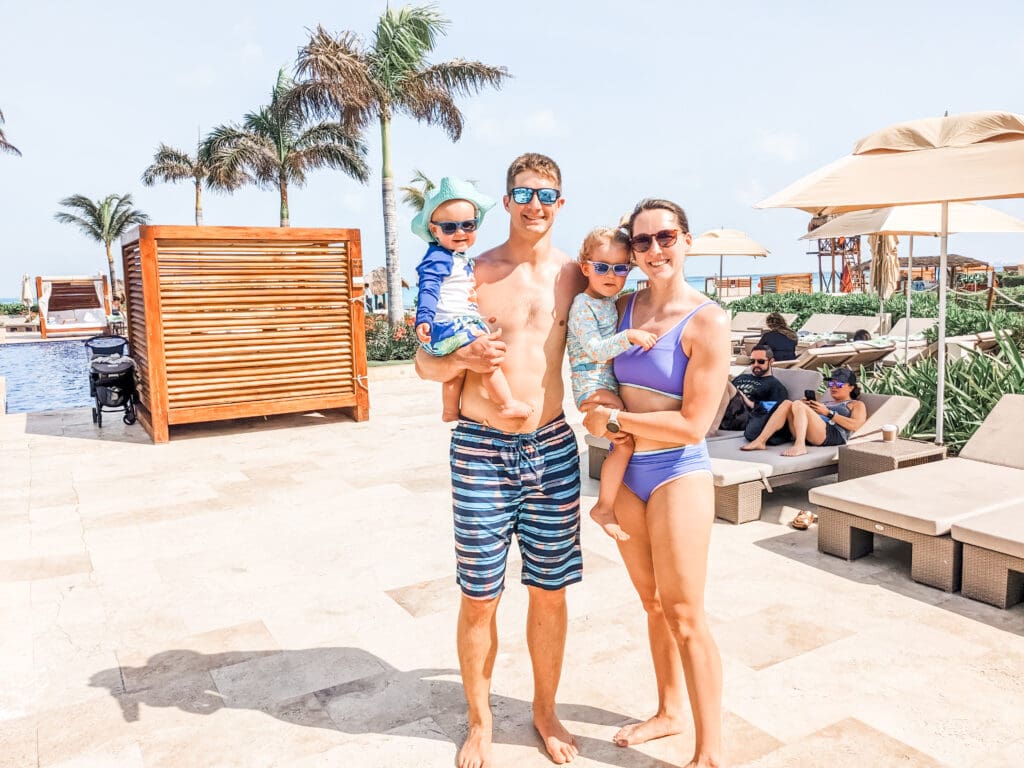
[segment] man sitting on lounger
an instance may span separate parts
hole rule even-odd
[[[788,399],[787,387],[772,373],[774,351],[769,345],[758,345],[750,352],[750,372],[737,375],[729,385],[725,396],[728,406],[724,411],[726,418],[721,420],[719,428],[723,430],[734,430],[743,429],[745,438],[749,441],[758,436],[778,404]],[[789,441],[793,438],[786,432],[773,437],[773,445]],[[740,405],[746,412],[746,419],[736,419],[734,405]]]

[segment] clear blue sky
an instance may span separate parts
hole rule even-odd
[[[768,261],[727,260],[726,273],[816,271],[816,261],[797,238],[806,231],[807,214],[785,210],[754,210],[751,204],[850,150],[856,139],[896,121],[990,108],[1024,113],[1024,5],[1017,2],[729,2],[536,2],[494,3],[441,0],[439,7],[453,21],[434,58],[464,57],[507,66],[514,77],[503,89],[462,101],[467,125],[462,141],[452,145],[440,130],[399,118],[393,129],[393,166],[398,183],[409,181],[415,167],[434,177],[450,174],[476,179],[487,193],[501,195],[506,164],[521,151],[544,151],[562,164],[567,204],[556,226],[556,244],[571,254],[592,225],[612,223],[641,196],[666,196],[684,204],[695,232],[723,225],[744,230],[773,251]],[[369,36],[385,2],[292,0],[289,4],[197,2],[153,3],[0,0],[0,102],[8,138],[24,156],[0,155],[0,296],[16,296],[21,274],[82,274],[106,269],[103,247],[52,219],[59,199],[77,192],[95,198],[129,191],[155,224],[192,224],[192,191],[189,183],[145,188],[138,179],[160,141],[191,150],[198,130],[234,120],[266,103],[279,66],[291,67],[308,28],[351,29]],[[374,176],[366,186],[331,171],[318,172],[290,195],[292,225],[361,228],[366,269],[383,264],[378,134],[367,134]],[[212,225],[277,225],[277,193],[252,188],[229,195],[205,194],[205,222]],[[1024,235],[957,235],[949,250],[999,263],[1024,263]],[[402,210],[400,240],[403,273],[410,279],[423,246],[408,230],[410,211]],[[478,242],[483,247],[503,240],[507,221],[500,212],[487,220]],[[718,260],[694,260],[689,275],[711,274]],[[994,206],[1024,217],[1024,201],[1007,201]],[[937,240],[916,244],[916,255],[938,253]]]

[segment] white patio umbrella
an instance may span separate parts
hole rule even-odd
[[[25,306],[29,307],[34,303],[33,288],[32,282],[30,277],[26,272],[22,277],[21,299]]]
[[[880,208],[851,212],[840,215],[808,233],[802,239],[845,237],[874,234],[908,235],[906,308],[905,316],[909,321],[911,310],[910,284],[912,275],[914,236],[930,236],[937,237],[941,235],[941,203]],[[1024,220],[985,206],[972,203],[949,203],[949,233],[965,232],[1010,233],[1024,233]],[[909,347],[909,339],[905,339],[905,355]]]
[[[936,442],[941,444],[943,435],[945,355],[946,268],[950,202],[1024,197],[1024,115],[1005,112],[976,112],[937,118],[929,118],[892,125],[857,142],[852,153],[814,172],[776,194],[756,204],[757,208],[790,207],[817,213],[838,213],[882,207],[930,203],[941,203],[940,244]]]
[[[770,251],[741,231],[722,228],[706,231],[693,240],[687,256],[719,256],[718,280],[716,284],[716,291],[721,295],[720,287],[723,279],[723,268],[724,256],[737,256],[766,257]]]

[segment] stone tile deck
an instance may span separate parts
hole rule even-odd
[[[456,611],[446,470],[448,427],[440,423],[438,389],[395,371],[373,375],[370,422],[358,424],[328,413],[179,428],[168,445],[152,446],[139,427],[93,427],[88,410],[0,416],[0,766],[346,766],[450,766],[466,726],[453,635]],[[707,605],[725,662],[725,735],[731,765],[762,768],[884,766],[1024,766],[1024,607],[1003,611],[912,583],[907,552],[899,543],[879,546],[873,555],[851,564],[817,553],[814,528],[800,533],[784,525],[806,501],[806,485],[771,494],[761,521],[739,527],[717,523],[713,535]],[[691,732],[631,750],[608,742],[618,725],[652,712],[654,691],[642,616],[613,545],[595,526],[585,524],[586,580],[570,590],[570,633],[560,697],[561,714],[582,745],[578,766],[661,767],[680,764],[692,746]],[[495,768],[549,765],[529,725],[530,684],[524,632],[525,590],[511,582],[500,612],[501,651],[494,672]],[[595,500],[596,483],[585,482],[585,508]]]

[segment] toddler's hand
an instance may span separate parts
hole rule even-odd
[[[431,325],[425,322],[417,325],[415,330],[418,339],[423,343],[430,343],[431,339],[431,333],[430,335]]]
[[[631,343],[643,347],[645,351],[651,349],[657,341],[657,336],[650,332],[630,328],[627,332],[627,338]]]

